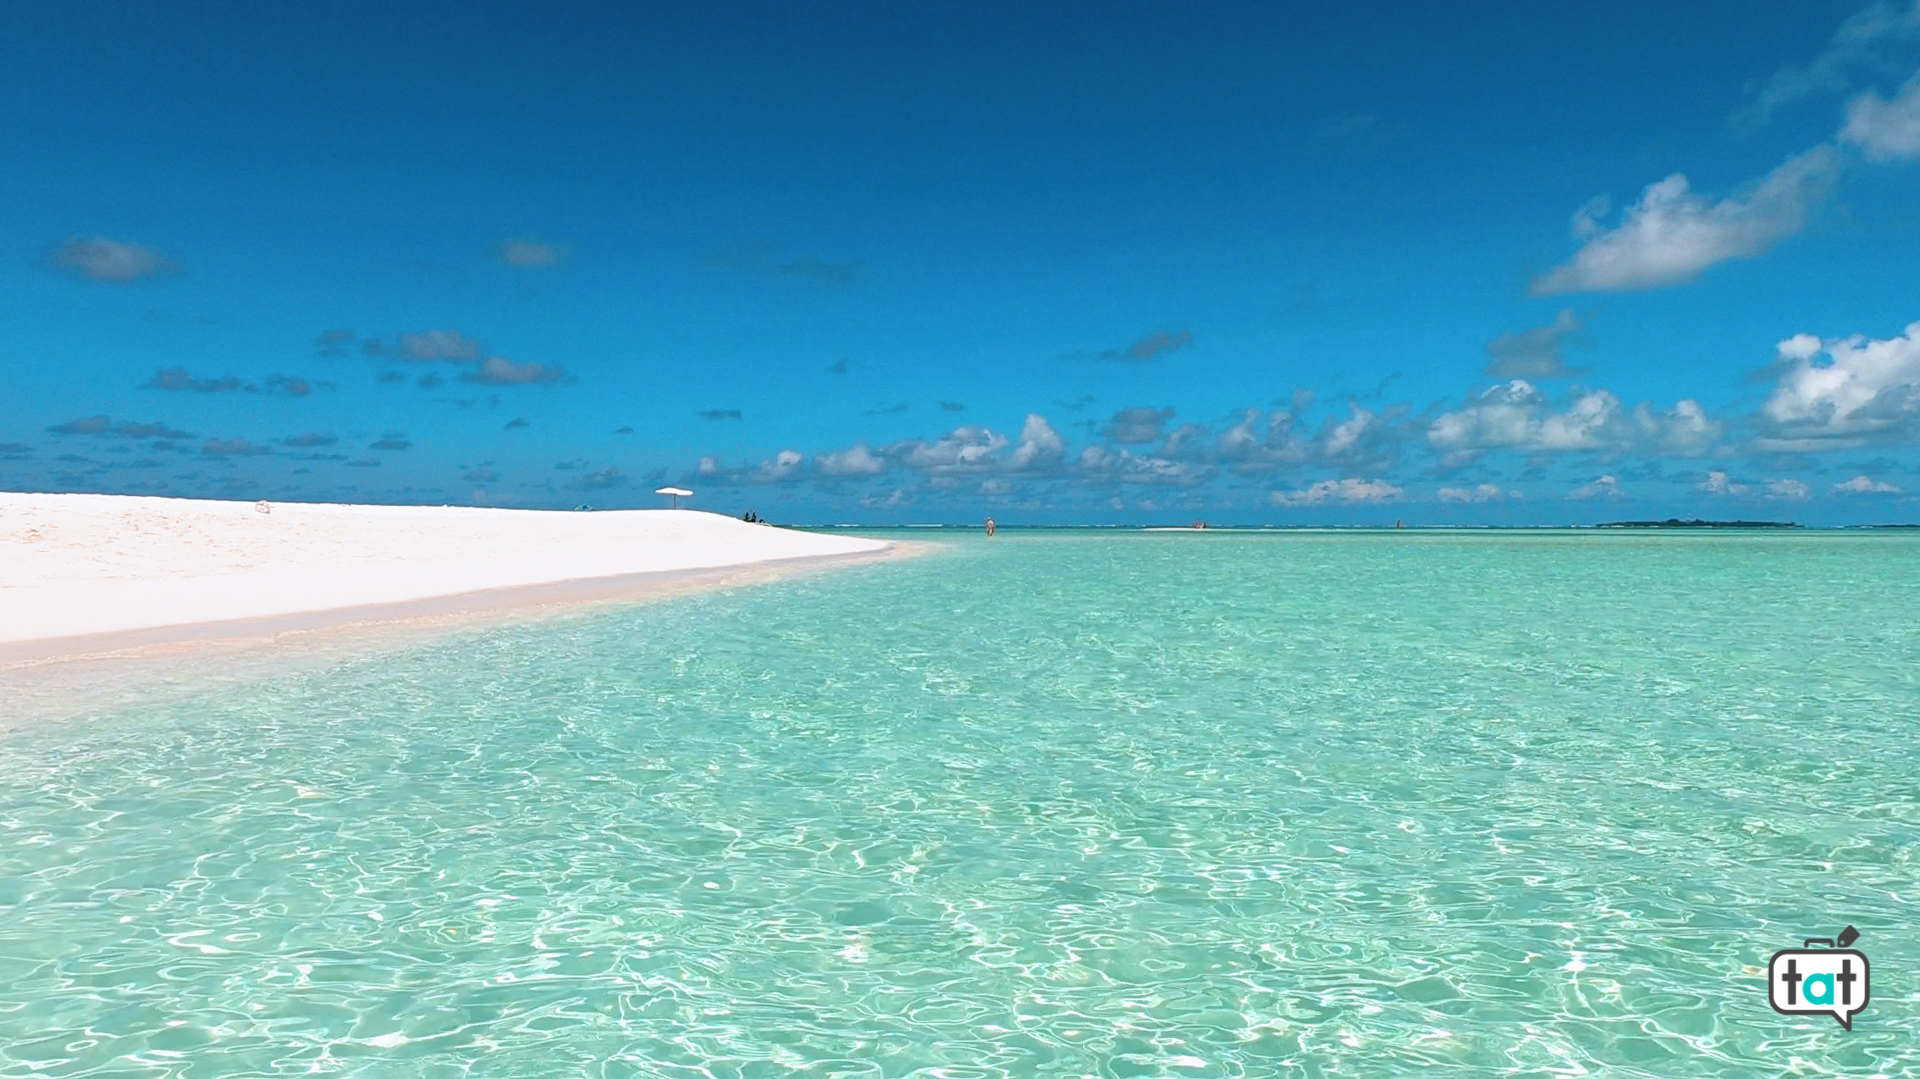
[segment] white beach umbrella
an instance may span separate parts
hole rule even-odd
[[[693,492],[687,489],[669,486],[656,489],[656,494],[671,496],[673,500],[672,505],[676,509],[678,497],[691,497]]]

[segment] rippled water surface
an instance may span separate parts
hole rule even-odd
[[[1920,864],[1920,537],[1882,534],[1003,534],[940,553],[534,626],[485,629],[181,699],[37,725],[0,736],[0,1076],[868,1076],[1606,1075],[1621,1076],[1905,1075],[1920,1069]],[[1830,1019],[1773,1014],[1762,982],[1770,953],[1852,923],[1873,963],[1873,1000],[1849,1034]]]

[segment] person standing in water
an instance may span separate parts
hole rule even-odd
[[[988,537],[992,537],[996,531],[996,525],[992,516],[985,519],[985,533]]]

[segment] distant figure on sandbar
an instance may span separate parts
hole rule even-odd
[[[743,521],[747,523],[764,523],[754,511],[749,510],[743,516]]]
[[[989,537],[994,536],[996,531],[996,524],[992,516],[985,519],[985,534]]]

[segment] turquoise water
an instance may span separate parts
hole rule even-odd
[[[539,625],[477,630],[353,660],[300,664],[260,682],[0,735],[0,1076],[1185,1076],[1481,1074],[1651,1076],[1899,1075],[1920,1069],[1920,865],[1919,536],[1877,534],[1012,534],[954,537],[949,551]],[[1856,924],[1876,981],[1855,1028],[1769,1011],[1763,981],[1771,952]]]

